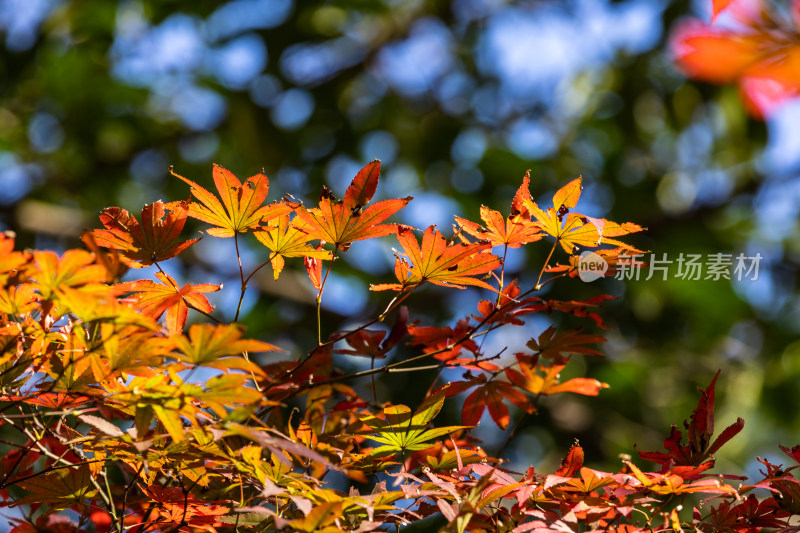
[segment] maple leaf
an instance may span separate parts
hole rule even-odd
[[[322,291],[322,264],[319,258],[311,256],[305,256],[303,260],[305,269],[314,288],[318,291]],[[323,250],[320,245],[316,250]]]
[[[60,258],[52,251],[34,251],[33,255],[35,271],[31,275],[38,282],[37,287],[43,300],[51,299],[55,294],[61,293],[70,288],[84,288],[88,290],[101,287],[100,283],[105,277],[105,271],[102,266],[94,264],[94,257],[89,253],[82,250],[73,249],[66,251]],[[103,284],[102,288],[107,289]]]
[[[369,439],[384,444],[375,449],[370,454],[379,456],[426,449],[432,446],[431,440],[451,433],[460,429],[464,429],[469,426],[452,426],[436,428],[427,428],[430,423],[441,410],[446,395],[447,387],[446,385],[424,400],[414,413],[406,405],[395,405],[384,408],[383,412],[385,420],[372,415],[359,415],[359,419],[368,429]]]
[[[678,65],[689,77],[716,84],[738,83],[747,110],[753,117],[762,119],[777,110],[781,104],[800,95],[800,45],[796,37],[800,27],[798,16],[788,17],[761,2],[747,2],[740,0],[715,0],[713,4],[712,25],[696,19],[686,21],[678,25],[671,38],[672,53]],[[723,9],[729,10],[731,20],[724,25],[714,26],[713,21]],[[796,3],[792,11],[797,12]]]
[[[15,233],[8,231],[4,232],[0,232],[0,282],[5,281],[9,274],[13,273],[28,261],[30,255],[22,252],[14,251],[15,241]]]
[[[255,237],[273,253],[270,260],[273,270],[274,279],[277,280],[284,267],[286,257],[307,257],[319,260],[330,260],[332,255],[330,251],[316,248],[307,243],[315,238],[291,224],[290,214],[286,213],[277,218],[277,225],[270,228],[260,230],[255,232]]]
[[[178,359],[194,365],[203,365],[223,369],[238,368],[263,373],[260,368],[243,358],[239,357],[243,352],[255,352],[276,351],[280,349],[271,344],[253,339],[241,339],[243,328],[237,324],[192,324],[187,335],[179,334],[171,337],[178,351]]]
[[[720,483],[717,479],[709,480],[701,480],[690,483],[686,483],[684,479],[679,475],[670,473],[662,474],[647,474],[643,472],[631,462],[627,461],[625,463],[635,477],[645,488],[658,494],[666,495],[675,494],[702,493],[735,495],[737,492],[732,486]]]
[[[510,382],[522,389],[537,395],[549,395],[567,392],[571,392],[584,395],[594,396],[598,395],[600,390],[609,386],[595,379],[587,378],[575,378],[559,383],[559,376],[566,363],[532,367],[523,354],[517,354],[519,372],[511,367],[504,370]]]
[[[121,283],[116,286],[125,292],[131,292],[136,299],[134,307],[139,310],[146,316],[157,320],[166,312],[166,327],[169,332],[176,333],[181,332],[187,321],[189,305],[205,313],[211,313],[213,308],[203,293],[215,292],[221,289],[221,285],[207,284],[187,284],[179,289],[175,279],[164,273],[158,272],[154,274],[161,283],[156,283],[150,280],[140,280]]]
[[[603,342],[607,341],[604,336],[596,335],[581,334],[579,329],[575,330],[559,331],[555,327],[551,326],[539,335],[538,339],[531,339],[526,345],[532,350],[543,357],[558,360],[563,360],[563,354],[577,354],[602,356],[602,353],[584,345]]]
[[[105,228],[92,230],[89,234],[97,245],[112,249],[119,250],[128,261],[130,266],[138,268],[175,257],[200,239],[198,238],[175,242],[183,229],[189,210],[190,201],[164,203],[160,201],[145,205],[141,213],[142,224],[127,211],[118,207],[108,207],[101,212],[100,219]]]
[[[151,331],[136,327],[128,326],[119,326],[107,323],[100,326],[101,347],[86,350],[92,370],[98,382],[116,378],[122,372],[138,376],[151,376],[157,373],[157,369],[163,362],[165,357],[169,355],[173,347],[173,343],[166,339],[153,335]]]
[[[38,307],[38,298],[35,292],[35,287],[30,284],[22,284],[17,286],[0,287],[0,312],[12,316],[22,315],[30,312]]]
[[[260,173],[250,177],[243,183],[231,172],[215,163],[212,173],[213,179],[219,194],[219,198],[196,183],[170,170],[171,174],[190,185],[192,194],[199,200],[201,205],[194,203],[190,205],[188,215],[215,226],[207,230],[208,235],[225,238],[232,237],[238,233],[250,232],[259,230],[262,223],[289,212],[291,208],[281,202],[263,206],[269,190],[269,181],[266,175]]]
[[[74,468],[64,468],[56,470],[22,481],[16,482],[19,486],[32,494],[14,501],[14,505],[23,505],[35,503],[46,503],[59,510],[82,504],[98,492],[91,484],[91,473],[88,465],[84,463]]]
[[[495,291],[493,287],[475,276],[487,274],[503,265],[497,256],[486,251],[492,248],[491,242],[483,241],[470,244],[449,242],[436,230],[435,226],[429,226],[423,234],[421,247],[411,228],[397,227],[397,237],[409,261],[396,253],[395,274],[400,283],[371,285],[370,289],[375,291],[388,290],[401,290],[428,282],[447,287],[464,288],[467,284]]]
[[[506,429],[510,421],[509,411],[502,400],[507,400],[526,412],[531,413],[535,412],[535,408],[530,402],[526,396],[508,382],[499,380],[488,380],[485,375],[473,376],[467,375],[468,381],[451,383],[446,395],[450,396],[473,387],[477,387],[466,397],[462,405],[462,423],[466,426],[476,426],[487,408],[494,422],[502,429]]]
[[[572,314],[577,317],[591,318],[601,328],[608,329],[598,314],[589,310],[598,307],[600,303],[608,300],[612,300],[617,298],[607,295],[601,294],[587,300],[581,301],[574,301],[546,300],[535,297],[529,298],[518,303],[511,312],[516,316],[544,311],[549,314],[555,311]],[[596,342],[604,342],[598,339]]]
[[[344,341],[351,347],[348,349],[335,349],[334,353],[362,356],[373,358],[385,358],[387,349],[382,346],[381,343],[386,335],[386,331],[364,329],[348,334]]]
[[[528,185],[530,177],[527,173],[522,184],[518,190],[512,203],[512,213],[505,219],[502,214],[485,206],[481,206],[480,215],[485,227],[460,217],[454,216],[462,230],[480,240],[489,240],[493,246],[507,246],[513,248],[518,248],[526,244],[540,240],[543,236],[539,228],[530,221],[530,216],[526,217],[521,215],[525,210],[525,201],[532,201]]]
[[[470,328],[468,319],[460,319],[455,327],[415,326],[411,325],[406,328],[412,339],[411,344],[424,346],[423,353],[433,353],[436,359],[447,361],[451,360],[459,355],[463,349],[469,350],[476,356],[481,352],[476,342],[468,337]]]
[[[104,280],[108,283],[117,283],[129,269],[127,262],[122,258],[119,250],[115,249],[103,250],[96,241],[91,231],[86,231],[80,236],[88,250],[94,254],[96,258],[96,262],[104,267],[107,274]]]
[[[380,160],[375,160],[361,169],[354,178],[346,191],[344,201],[337,201],[327,188],[323,189],[318,208],[308,209],[296,202],[293,206],[302,223],[298,228],[307,233],[310,238],[332,243],[341,250],[347,250],[352,242],[395,233],[396,224],[381,224],[385,220],[408,204],[412,197],[379,201],[366,208],[376,191],[380,170]]]
[[[578,177],[559,189],[555,194],[553,200],[553,206],[544,211],[533,201],[526,199],[522,202],[536,220],[535,225],[548,234],[554,237],[561,246],[567,253],[572,254],[576,246],[595,248],[603,244],[615,245],[636,252],[642,252],[613,238],[644,230],[644,228],[632,223],[620,224],[603,219],[597,219],[576,213],[570,213],[570,210],[576,206],[581,194],[582,186],[582,178]]]
[[[566,457],[562,461],[560,466],[554,474],[557,476],[568,477],[574,476],[583,466],[585,454],[581,446],[580,447],[577,443],[572,445]]]
[[[157,504],[155,510],[160,518],[151,525],[168,523],[175,526],[176,531],[184,526],[203,529],[207,531],[216,531],[213,526],[222,526],[218,518],[230,512],[230,508],[227,502],[210,502],[200,499],[178,487],[162,487],[155,485],[145,487],[140,487],[143,493],[153,502]]]
[[[745,500],[738,504],[734,501],[727,501],[716,507],[711,507],[710,518],[719,531],[729,531],[745,533],[762,530],[762,528],[786,531],[791,529],[786,528],[787,524],[786,518],[790,517],[791,513],[781,508],[775,498],[770,498],[760,501],[756,496],[751,494]]]
[[[665,470],[673,465],[697,467],[703,464],[730,439],[741,431],[744,425],[744,420],[740,418],[728,427],[712,442],[711,438],[714,432],[715,402],[715,384],[720,372],[718,371],[707,388],[703,390],[701,397],[689,421],[685,421],[684,425],[687,430],[687,444],[682,443],[683,433],[673,424],[670,436],[665,439],[664,445],[669,453],[659,452],[638,452],[641,458],[661,464]]]

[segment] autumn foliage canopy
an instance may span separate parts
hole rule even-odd
[[[798,531],[800,446],[784,447],[786,465],[762,460],[757,480],[715,470],[715,455],[745,427],[742,418],[715,429],[715,388],[720,372],[700,391],[697,406],[681,427],[664,428],[663,450],[631,450],[611,472],[587,466],[580,443],[565,448],[556,471],[512,470],[503,456],[508,441],[498,450],[484,450],[472,430],[484,419],[513,438],[523,418],[536,416],[542,397],[567,394],[596,396],[609,386],[589,376],[565,379],[560,375],[575,357],[601,358],[601,305],[609,296],[563,301],[544,297],[541,290],[551,283],[576,284],[579,253],[590,249],[609,263],[608,277],[626,254],[641,253],[629,236],[645,229],[635,223],[592,218],[578,212],[582,178],[567,182],[549,199],[535,199],[526,173],[505,212],[485,206],[473,217],[456,217],[452,234],[435,227],[415,228],[391,222],[412,197],[375,200],[382,165],[376,159],[360,169],[345,192],[323,189],[315,206],[272,193],[264,172],[242,180],[221,166],[212,167],[213,183],[172,173],[189,187],[184,200],[146,204],[139,215],[114,206],[102,210],[99,227],[83,234],[84,247],[63,252],[16,250],[13,234],[0,234],[0,425],[3,429],[0,495],[12,533],[81,532],[386,531],[414,524],[449,532],[705,531],[716,532]],[[713,21],[688,20],[671,38],[676,60],[687,75],[713,83],[737,83],[751,112],[761,118],[800,92],[800,1],[780,14],[758,1],[713,1]],[[267,267],[276,281],[287,269],[304,268],[317,305],[317,338],[295,339],[299,352],[287,352],[239,324],[240,309],[254,274]],[[349,317],[358,326],[326,332],[319,313],[331,273],[350,248],[368,239],[388,239],[396,252],[393,278],[372,280],[370,290],[383,309],[373,317]],[[198,242],[186,226],[202,222],[206,238],[227,239],[239,274],[238,307],[232,322],[221,319],[207,296],[223,289],[217,283],[180,283],[162,267]],[[531,316],[567,314],[588,322],[583,329],[545,328],[516,353],[486,353],[483,340],[498,330],[522,327]],[[481,291],[483,299],[449,325],[426,323],[415,310],[418,292],[435,289]],[[411,406],[381,399],[375,377],[438,370],[423,399]],[[505,273],[504,260],[509,249],[541,246],[544,264],[531,266],[537,280],[527,286]],[[261,247],[261,263],[248,272],[239,253],[244,238]],[[442,425],[436,419],[445,406],[459,411],[457,425]],[[370,368],[355,371],[343,362],[367,359]]]
[[[457,217],[455,235],[446,236],[433,226],[422,230],[389,222],[412,198],[372,201],[379,184],[380,162],[375,160],[359,171],[341,199],[325,188],[317,206],[307,206],[289,196],[268,204],[269,180],[261,173],[242,181],[221,166],[213,166],[214,189],[175,174],[190,186],[191,200],[145,205],[139,217],[113,206],[100,214],[102,228],[86,232],[83,238],[88,250],[15,251],[12,235],[0,239],[0,422],[10,436],[0,466],[0,499],[18,511],[10,517],[14,533],[41,531],[371,531],[409,524],[434,516],[431,527],[452,531],[652,531],[657,530],[748,531],[785,526],[800,509],[800,486],[788,467],[763,461],[763,479],[744,485],[714,471],[714,454],[744,427],[740,418],[717,435],[714,427],[715,379],[704,389],[684,431],[673,425],[661,451],[639,451],[636,460],[626,455],[615,472],[600,471],[585,465],[582,447],[574,443],[555,472],[506,470],[501,451],[490,457],[470,433],[485,413],[502,430],[535,413],[541,397],[562,394],[598,395],[607,385],[590,377],[560,378],[573,356],[599,357],[600,334],[549,327],[511,357],[483,352],[481,339],[497,329],[518,327],[536,313],[568,313],[602,325],[597,309],[606,296],[583,301],[548,300],[536,295],[547,283],[575,283],[575,261],[557,265],[556,255],[595,248],[613,263],[621,254],[639,251],[623,238],[644,228],[585,216],[575,210],[581,194],[581,177],[565,184],[550,201],[534,201],[526,174],[506,213],[483,207],[478,221]],[[273,344],[246,336],[241,325],[219,321],[206,295],[222,289],[216,284],[180,284],[161,267],[198,241],[184,236],[184,226],[192,217],[206,224],[207,238],[226,238],[238,253],[240,240],[250,238],[264,246],[263,263],[251,273],[240,269],[242,298],[255,271],[269,264],[277,280],[289,262],[303,263],[320,306],[331,270],[350,247],[365,239],[395,239],[397,253],[393,280],[377,280],[370,288],[387,303],[380,314],[347,331],[321,331],[301,354],[283,353],[259,364],[258,353],[279,351]],[[448,383],[434,380],[421,404],[411,406],[382,402],[376,391],[360,395],[375,375],[429,369],[460,368],[462,378]],[[484,291],[486,298],[451,326],[426,325],[414,317],[414,294],[430,285]],[[534,285],[525,287],[504,275],[504,256],[509,247],[542,246],[550,251]],[[437,414],[460,396],[461,425],[436,425]],[[339,367],[346,358],[369,358],[371,369],[348,373]],[[341,491],[326,481],[332,471],[350,482],[350,491]],[[784,449],[793,464],[800,458],[800,448]],[[137,280],[138,269],[149,266],[153,276]],[[681,512],[682,503],[694,502],[694,509]],[[191,379],[200,370],[210,379]]]

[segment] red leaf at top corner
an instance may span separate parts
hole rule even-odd
[[[183,229],[189,211],[189,200],[164,204],[160,201],[145,205],[141,215],[141,223],[127,211],[118,207],[110,207],[103,210],[100,215],[100,219],[106,229],[93,229],[89,234],[98,246],[120,250],[123,256],[130,261],[129,265],[138,268],[175,257],[200,239],[198,238],[175,242]]]
[[[720,13],[728,7],[732,0],[712,0],[712,14],[711,21],[713,22]]]
[[[796,37],[800,27],[798,13],[800,2],[793,1],[793,17],[788,17],[774,9],[767,2],[745,2],[741,0],[715,0],[712,7],[712,25],[693,19],[680,23],[673,32],[671,39],[672,53],[677,64],[689,77],[715,84],[738,83],[747,111],[756,118],[761,119],[770,115],[789,99],[800,97],[800,43]],[[713,22],[718,14],[726,8],[731,13],[734,23],[717,27]]]

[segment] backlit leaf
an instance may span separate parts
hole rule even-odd
[[[397,227],[397,236],[406,258],[397,256],[395,267],[395,274],[400,284],[390,284],[371,285],[370,289],[375,291],[384,290],[401,290],[428,282],[447,287],[464,288],[469,285],[495,290],[492,286],[474,276],[485,275],[500,267],[502,263],[498,257],[488,252],[493,245],[487,241],[467,244],[448,241],[431,225],[424,232],[421,246],[409,227]]]
[[[213,167],[213,179],[220,197],[216,196],[196,183],[170,170],[171,174],[190,185],[192,194],[199,200],[200,204],[191,203],[188,215],[215,226],[207,230],[208,234],[218,237],[232,237],[238,233],[257,231],[261,224],[290,211],[289,207],[282,203],[274,203],[266,206],[262,205],[266,199],[269,189],[269,181],[266,175],[260,173],[250,177],[243,184],[228,170],[216,164]]]
[[[141,280],[121,283],[116,286],[126,292],[131,292],[136,299],[134,307],[141,310],[143,314],[156,320],[166,313],[166,327],[172,333],[179,333],[185,325],[188,317],[188,305],[205,313],[211,313],[213,308],[208,300],[203,294],[217,291],[221,289],[221,285],[207,284],[187,284],[179,288],[175,280],[165,273],[156,272],[155,275],[161,283],[156,283],[150,280]]]
[[[407,205],[411,198],[383,200],[366,207],[376,190],[380,168],[380,161],[375,160],[364,167],[356,176],[347,190],[343,201],[337,201],[329,190],[323,189],[318,208],[307,209],[299,203],[294,206],[298,217],[302,220],[303,224],[297,226],[307,233],[311,239],[316,239],[334,244],[341,250],[347,250],[352,242],[394,233],[397,226],[393,224],[381,224],[389,217]]]
[[[169,259],[181,253],[200,239],[198,238],[176,242],[184,226],[189,210],[189,200],[164,204],[160,201],[145,205],[141,215],[141,223],[127,211],[118,207],[110,207],[103,210],[99,218],[106,229],[95,229],[89,235],[100,246],[117,250],[129,261],[129,265],[138,268]]]

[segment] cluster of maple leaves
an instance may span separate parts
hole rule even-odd
[[[582,189],[579,177],[555,192],[552,207],[541,208],[532,198],[526,174],[506,215],[483,206],[480,224],[457,216],[458,230],[448,239],[432,226],[423,231],[386,221],[412,198],[372,201],[379,183],[380,161],[372,161],[356,175],[341,201],[325,188],[316,207],[307,207],[290,197],[267,205],[268,178],[260,173],[242,182],[220,165],[212,169],[217,195],[183,176],[195,200],[146,205],[138,219],[120,207],[105,208],[99,219],[104,227],[84,234],[87,250],[15,251],[13,237],[0,234],[0,423],[4,453],[0,463],[0,505],[17,508],[9,517],[13,533],[113,531],[375,531],[438,516],[445,531],[652,531],[657,530],[756,531],[762,528],[786,528],[800,511],[800,483],[787,468],[764,461],[763,480],[736,488],[711,471],[716,451],[744,427],[740,419],[713,440],[715,378],[703,392],[684,434],[675,427],[664,442],[666,452],[639,452],[640,460],[659,465],[654,472],[625,458],[618,472],[602,472],[584,466],[581,446],[574,444],[555,473],[513,472],[481,449],[470,431],[487,411],[499,429],[536,412],[541,396],[569,393],[596,395],[607,385],[589,377],[561,380],[560,374],[573,356],[601,356],[593,345],[605,339],[600,335],[548,328],[510,358],[484,353],[480,339],[499,328],[523,326],[526,315],[561,312],[603,323],[595,311],[607,295],[583,301],[546,300],[535,295],[544,284],[575,274],[575,263],[549,265],[558,247],[569,254],[585,248],[600,250],[609,260],[636,249],[617,239],[642,228],[574,213]],[[211,237],[232,238],[238,256],[239,240],[253,235],[266,249],[263,263],[247,274],[239,260],[242,297],[254,273],[269,263],[277,280],[289,260],[302,260],[320,304],[331,269],[355,241],[392,236],[399,242],[393,282],[373,284],[372,291],[393,291],[384,312],[356,329],[320,334],[305,354],[285,354],[280,361],[261,365],[249,354],[278,350],[267,342],[245,338],[238,323],[221,323],[205,294],[220,290],[216,284],[178,284],[160,265],[186,251],[199,239],[181,239],[188,217],[206,223]],[[452,383],[431,383],[430,393],[416,409],[361,396],[356,386],[372,375],[432,368],[461,368],[464,377]],[[454,289],[475,288],[489,296],[452,326],[423,325],[413,319],[413,293],[429,283]],[[507,250],[542,241],[551,251],[531,288],[505,279],[502,259]],[[463,393],[461,426],[431,425],[449,397]],[[370,357],[373,368],[347,374],[336,363],[347,357]],[[337,490],[324,481],[333,470],[353,481],[349,494]],[[681,504],[690,493],[714,499],[680,515]],[[216,376],[199,383],[190,379],[199,368],[214,369]],[[137,271],[150,265],[154,278],[128,281]],[[800,447],[784,450],[794,462],[800,460]],[[190,309],[198,320],[187,327]]]

